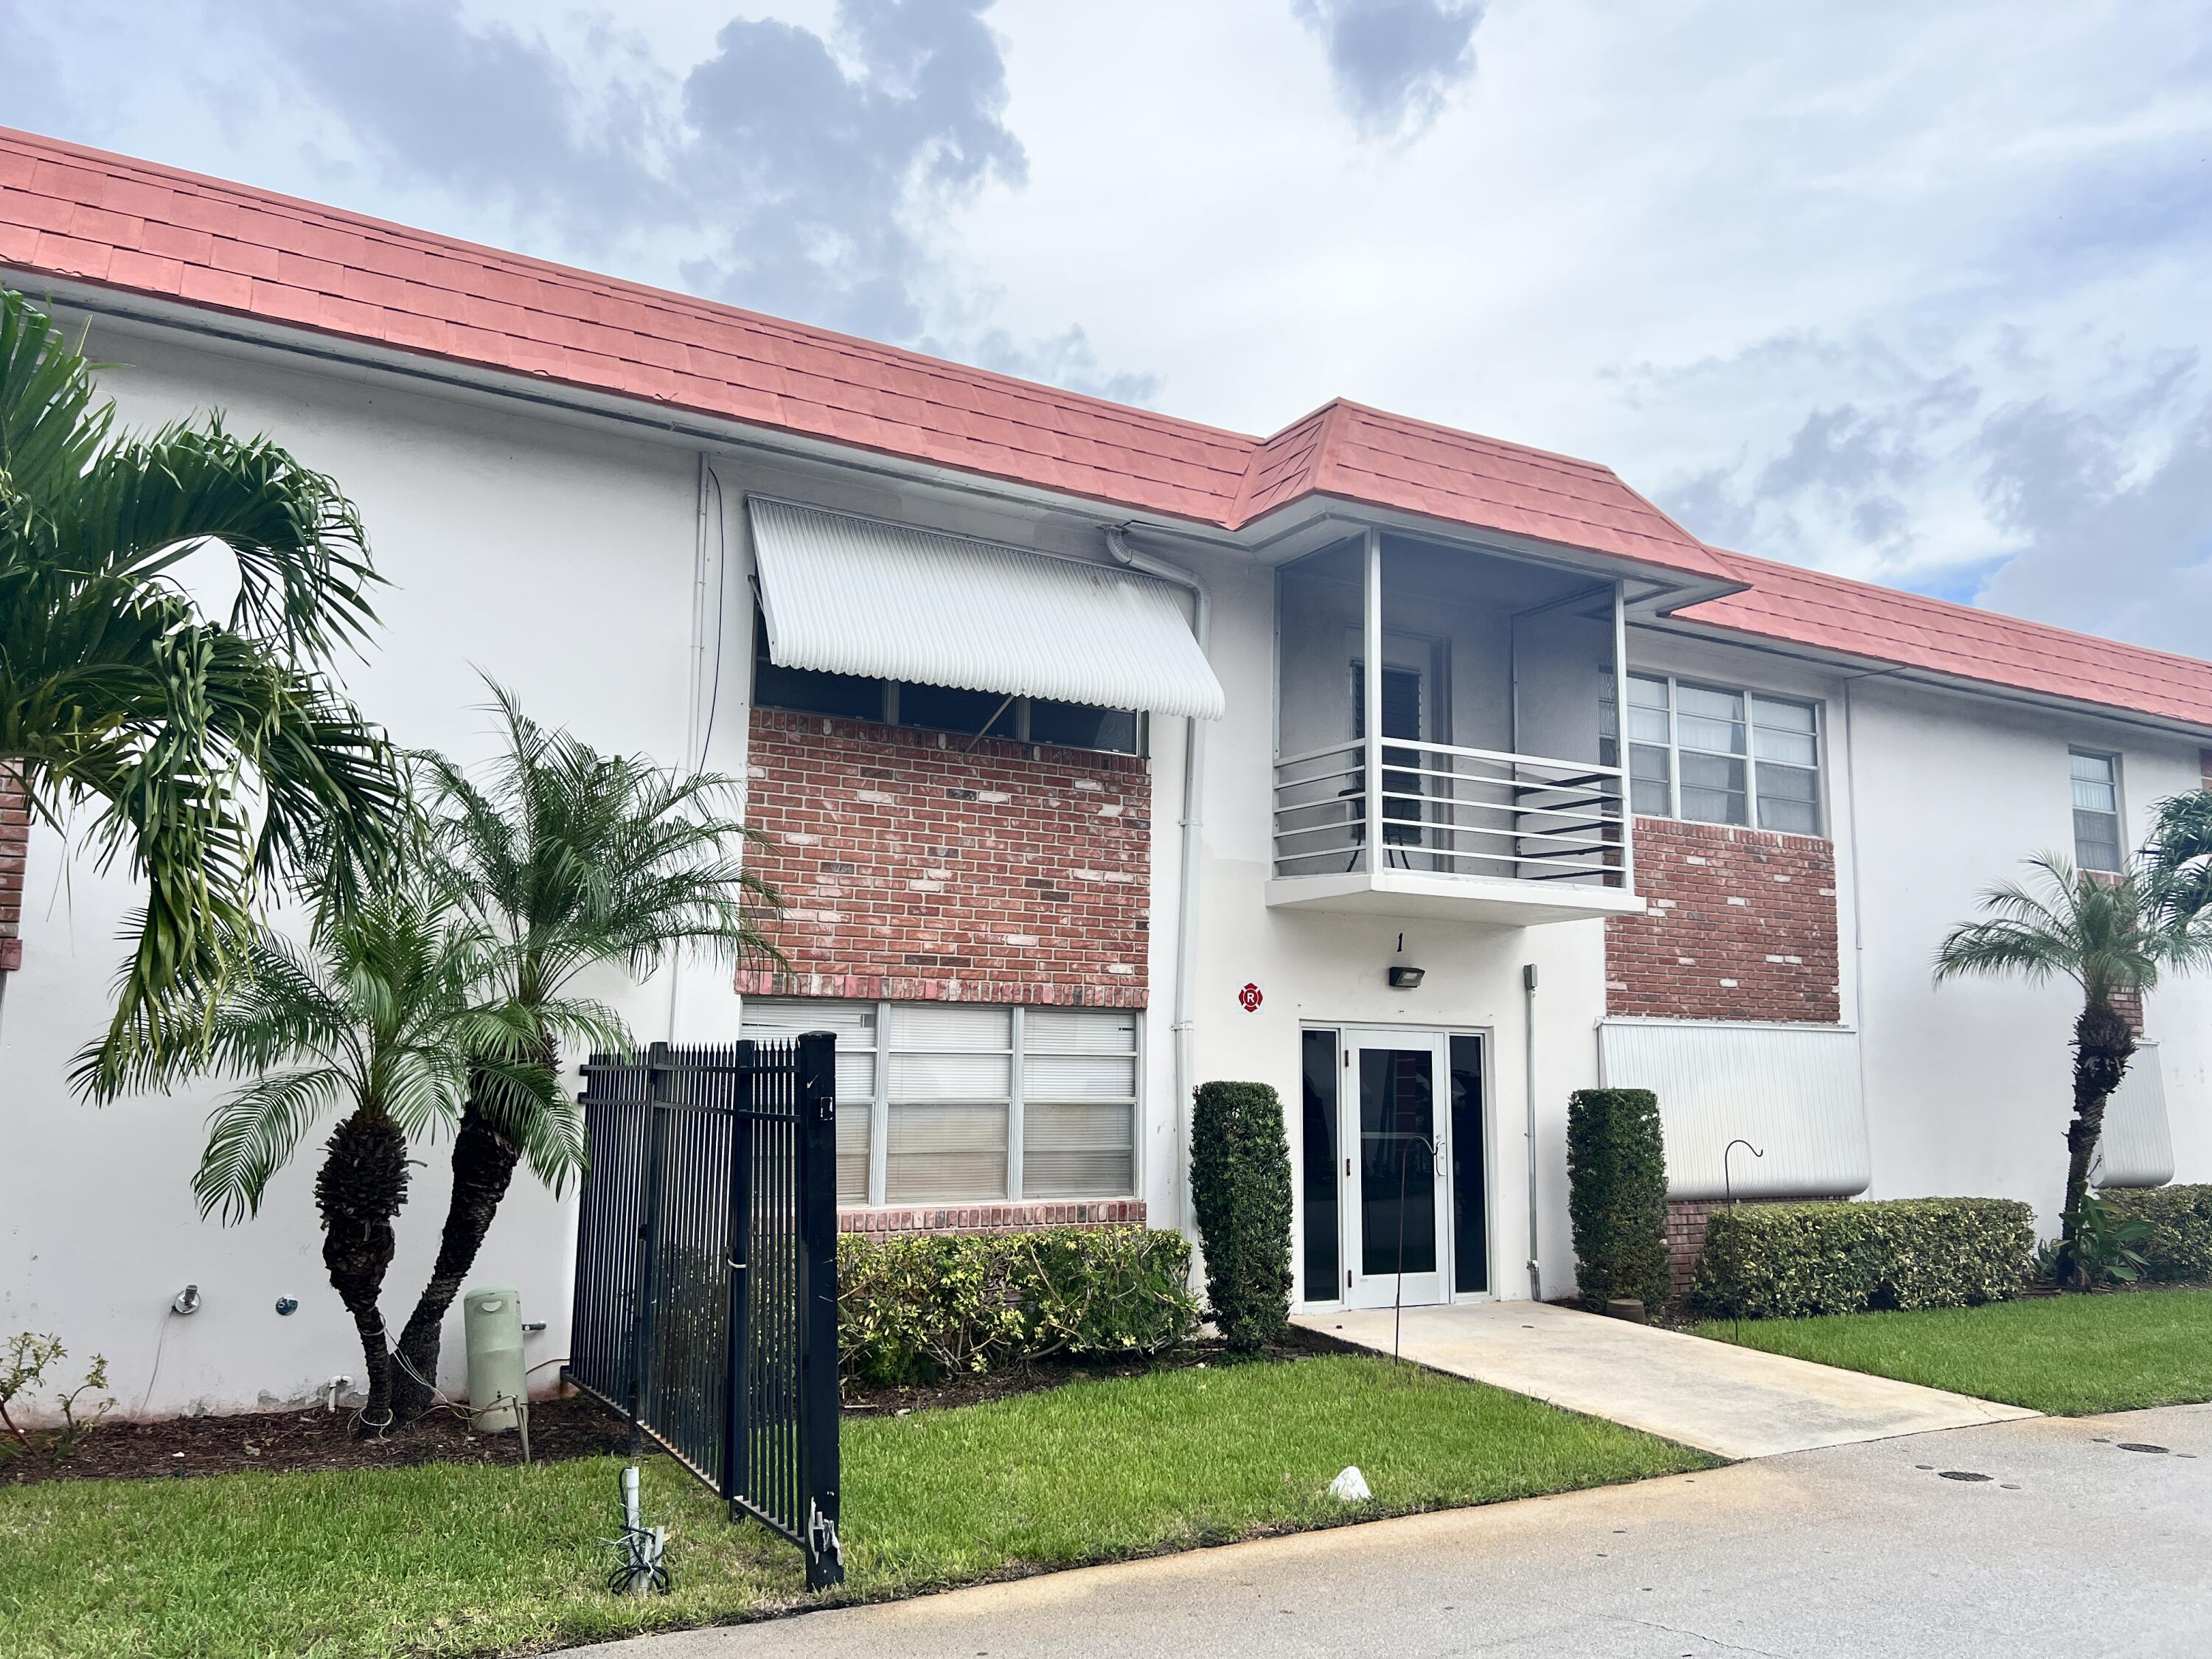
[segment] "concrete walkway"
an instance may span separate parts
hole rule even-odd
[[[2203,1659],[2212,1611],[2212,1407],[2075,1419],[2039,1419],[1761,1459],[1693,1475],[1324,1531],[740,1627],[647,1638],[579,1651],[575,1659],[848,1659],[854,1654],[914,1659],[1314,1659],[1340,1655],[1410,1659],[1478,1654],[1488,1659],[1693,1659],[1755,1654],[1802,1659],[2081,1659],[2086,1656]]]
[[[1413,1363],[1536,1397],[1568,1409],[1620,1422],[1729,1459],[1743,1459],[2035,1416],[2024,1409],[1540,1304],[1509,1302],[1408,1309],[1403,1311],[1401,1354]],[[1389,1353],[1393,1346],[1393,1314],[1384,1309],[1300,1316],[1297,1324],[1332,1337]]]

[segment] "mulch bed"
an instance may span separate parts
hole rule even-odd
[[[520,1438],[514,1433],[474,1435],[465,1416],[441,1408],[390,1438],[356,1437],[348,1411],[327,1412],[319,1406],[241,1415],[203,1415],[144,1422],[106,1422],[82,1437],[67,1462],[56,1460],[52,1437],[33,1432],[32,1447],[0,1448],[0,1484],[104,1478],[178,1478],[250,1470],[290,1470],[393,1468],[434,1462],[465,1464],[516,1464],[521,1462]],[[627,1423],[586,1396],[534,1401],[530,1418],[532,1457],[542,1462],[623,1451],[629,1442]]]
[[[471,1465],[515,1465],[522,1461],[517,1434],[472,1434],[465,1415],[442,1408],[390,1438],[356,1437],[349,1413],[306,1407],[252,1414],[193,1416],[146,1422],[109,1421],[82,1437],[67,1461],[56,1459],[52,1436],[33,1431],[29,1448],[0,1440],[0,1485],[91,1479],[173,1479],[238,1472],[394,1468],[434,1462]],[[1047,1360],[917,1387],[848,1389],[844,1411],[854,1418],[973,1405],[1086,1380],[1218,1364],[1296,1360],[1340,1346],[1296,1330],[1288,1342],[1248,1358],[1231,1358],[1217,1341],[1199,1341],[1165,1355],[1113,1360]],[[530,1420],[532,1459],[550,1461],[622,1453],[630,1445],[628,1422],[590,1397],[578,1394],[533,1401]]]

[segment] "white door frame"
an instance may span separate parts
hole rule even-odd
[[[1343,1162],[1346,1148],[1358,1145],[1358,1097],[1348,1055],[1359,1044],[1389,1034],[1437,1042],[1446,1069],[1440,1095],[1440,1120],[1445,1131],[1441,1197],[1443,1273],[1448,1283],[1455,1255],[1457,1218],[1449,1176],[1449,1039],[1473,1038],[1480,1043],[1480,1135],[1483,1153],[1480,1194],[1485,1236],[1482,1245],[1485,1290],[1451,1292],[1447,1300],[1456,1304],[1498,1300],[1496,1205],[1498,1168],[1493,1075],[1496,1046],[1494,1028],[1486,1025],[1409,1026],[1403,1024],[1309,1018],[1300,1021],[1299,1033],[1326,1030],[1335,1036],[1337,1063],[1336,1207],[1338,1277],[1334,1297],[1296,1296],[1293,1304],[1302,1310],[1316,1312],[1355,1305],[1346,1299],[1343,1275],[1352,1266],[1357,1237],[1352,1184],[1346,1180]],[[1293,1263],[1303,1263],[1307,1219],[1302,1176],[1298,1182]],[[1299,1169],[1308,1150],[1300,1145]],[[1302,1266],[1296,1278],[1304,1289]]]

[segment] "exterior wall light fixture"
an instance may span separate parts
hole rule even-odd
[[[1418,966],[1394,965],[1388,969],[1388,982],[1392,988],[1410,990],[1419,988],[1425,977],[1425,970]]]

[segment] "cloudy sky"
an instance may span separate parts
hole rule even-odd
[[[645,0],[570,9],[520,0],[78,0],[69,9],[0,0],[0,120],[1252,430],[1272,431],[1333,394],[1607,462],[1710,540],[2200,655],[2212,649],[2212,8],[2159,0],[1803,4],[1558,0]]]

